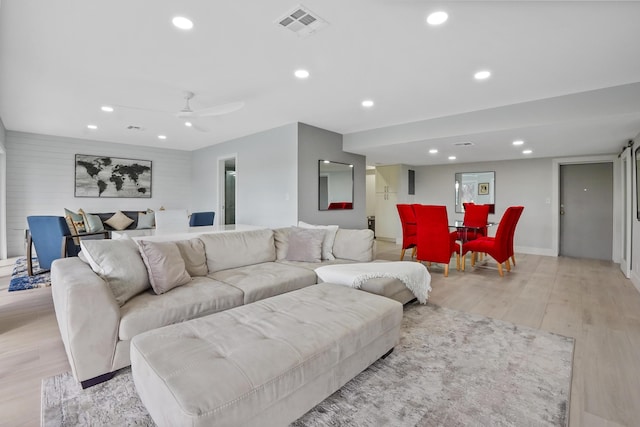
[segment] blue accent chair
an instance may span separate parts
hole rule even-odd
[[[78,237],[72,235],[64,217],[58,216],[28,216],[27,220],[29,228],[28,232],[27,251],[27,268],[29,277],[33,275],[33,267],[32,263],[33,253],[33,247],[35,246],[39,265],[42,272],[50,270],[52,262],[57,259],[69,256],[77,256],[81,247],[74,242],[73,237]],[[86,233],[83,236],[97,235],[102,234],[106,238],[110,237],[108,232]]]
[[[209,226],[214,224],[215,212],[195,212],[191,214],[189,225],[190,227],[205,226]]]

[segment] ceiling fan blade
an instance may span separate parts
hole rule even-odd
[[[244,106],[244,102],[240,101],[239,102],[235,102],[216,106],[207,108],[201,109],[194,113],[199,117],[203,117],[220,115],[230,113],[236,111],[240,109]]]
[[[196,131],[205,133],[209,132],[209,129],[203,127],[196,124],[192,124],[191,128],[196,130]]]

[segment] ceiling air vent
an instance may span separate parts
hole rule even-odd
[[[133,125],[128,125],[126,129],[128,130],[137,131],[142,131],[145,129],[141,127]]]
[[[299,5],[289,13],[279,18],[276,22],[280,27],[285,28],[295,33],[300,36],[307,36],[328,25],[328,23],[317,15],[302,5]]]
[[[473,142],[467,141],[464,141],[460,142],[456,142],[451,145],[463,147],[473,146],[474,144]]]

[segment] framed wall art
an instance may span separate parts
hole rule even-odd
[[[152,162],[148,160],[141,160],[102,156],[75,154],[75,197],[127,198],[151,198],[152,172]]]
[[[488,182],[486,183],[478,183],[478,195],[488,195],[489,193],[489,184]]]

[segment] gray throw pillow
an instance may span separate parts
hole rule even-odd
[[[295,227],[291,227],[288,244],[287,255],[286,259],[290,261],[299,261],[320,263],[322,259],[322,246],[325,235],[325,231],[321,229],[316,229]]]
[[[186,270],[185,263],[175,242],[154,242],[142,240],[138,242],[139,250],[148,272],[150,283],[155,293],[159,295],[164,293],[174,288],[185,284],[191,281],[191,277]]]
[[[148,212],[138,212],[138,220],[136,229],[152,229],[155,224],[155,213],[152,211]]]
[[[187,271],[191,277],[201,276],[206,276],[208,273],[204,243],[198,238],[193,238],[193,239],[181,241],[176,241],[175,243],[185,264]]]

